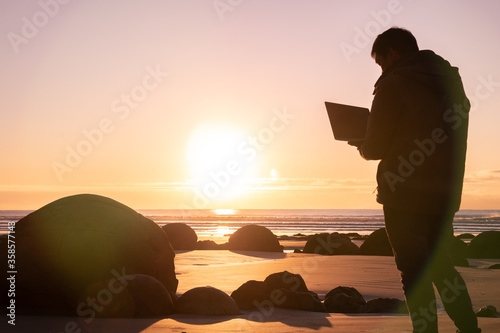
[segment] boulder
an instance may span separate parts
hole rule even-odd
[[[59,199],[35,211],[18,221],[16,225],[16,309],[29,308],[35,313],[64,314],[74,315],[80,297],[95,281],[108,281],[113,278],[134,274],[148,275],[156,279],[164,286],[171,296],[175,297],[178,282],[175,275],[174,258],[175,254],[166,235],[157,224],[124,205],[109,198],[90,194],[82,194]]]
[[[363,313],[365,308],[366,302],[363,297],[355,288],[339,286],[335,288],[330,291],[325,295],[324,305],[328,313]]]
[[[270,230],[265,227],[253,224],[244,226],[234,232],[230,237],[227,245],[229,250],[238,251],[254,251],[277,252],[283,252],[283,246],[280,245],[276,236]]]
[[[319,297],[316,293],[309,291],[294,291],[284,288],[280,289],[273,289],[273,295],[272,300],[276,307],[280,308],[291,309],[314,312],[327,312]]]
[[[495,259],[500,259],[500,231],[486,231],[481,233],[471,240],[469,244],[469,257],[472,258]]]
[[[163,230],[167,235],[172,246],[174,250],[183,250],[188,251],[197,249],[197,242],[198,238],[196,232],[188,225],[184,223],[168,223],[162,227]]]
[[[239,315],[240,311],[237,303],[229,295],[218,289],[208,286],[206,287],[198,287],[190,290],[181,295],[177,301],[175,309],[175,313],[202,315]]]
[[[305,245],[303,251],[305,253],[312,253],[326,255],[354,255],[359,254],[359,247],[351,241],[351,240],[348,236],[335,233],[329,234],[325,233],[315,235],[308,240]]]
[[[279,289],[283,288],[291,291],[306,292],[308,291],[306,284],[301,275],[291,273],[287,271],[282,271],[284,272],[274,273],[268,276],[264,281],[270,290]]]
[[[196,247],[197,250],[227,250],[227,243],[222,244],[218,244],[215,242],[211,240],[204,240],[202,241],[198,241]]]
[[[360,254],[363,255],[389,256],[393,256],[392,248],[387,235],[385,227],[380,229],[376,230],[369,235],[364,241],[360,247]]]
[[[89,285],[81,296],[76,309],[78,315],[85,317],[93,318],[94,316],[99,318],[114,317],[142,318],[147,317],[164,317],[174,312],[174,305],[170,294],[163,284],[156,279],[150,276],[141,274],[133,274],[131,275],[126,275],[106,281],[97,282]]]
[[[449,253],[454,265],[456,266],[465,267],[469,267],[469,263],[467,259],[468,245],[461,239],[457,237],[453,237],[450,242],[449,247]]]
[[[314,312],[326,312],[325,308],[317,294],[311,291],[294,291],[284,288],[279,289],[274,289],[271,300],[277,308],[297,310],[307,311]]]
[[[265,282],[261,281],[250,280],[246,282],[237,289],[231,293],[231,296],[235,301],[238,305],[240,309],[250,309],[258,307],[262,302],[270,300],[271,294],[271,290]]]
[[[324,307],[316,293],[308,291],[304,281],[300,275],[284,271],[285,272],[275,273],[270,275],[263,281],[249,281],[245,283],[232,293],[231,296],[237,303],[241,309],[248,309],[270,307],[293,309],[307,311],[325,312]]]
[[[366,313],[388,313],[407,314],[408,312],[405,302],[401,300],[392,298],[378,298],[367,301],[363,311]]]
[[[494,318],[499,317],[499,314],[497,312],[496,307],[489,305],[481,308],[476,312],[476,316],[479,317],[485,317]]]

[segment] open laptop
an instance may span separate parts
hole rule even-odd
[[[325,104],[335,139],[342,141],[353,141],[362,140],[365,138],[367,123],[369,112],[368,108],[365,108],[347,105],[329,102],[325,102]]]

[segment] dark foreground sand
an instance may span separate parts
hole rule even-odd
[[[191,288],[210,285],[229,294],[248,280],[263,280],[269,274],[286,270],[297,274],[301,274],[310,290],[318,293],[321,299],[330,290],[340,285],[354,287],[363,294],[366,300],[381,297],[386,297],[403,299],[398,273],[392,257],[364,256],[325,256],[310,254],[214,251],[192,251],[178,253],[176,257],[176,270],[179,281],[178,293],[182,294]],[[93,319],[89,318],[17,316],[15,327],[7,325],[7,318],[3,318],[0,328],[0,332],[107,332],[146,332],[150,333],[161,332],[310,332],[398,332],[412,332],[409,317],[405,315],[388,315],[384,314],[368,315],[333,314],[278,309],[264,306],[254,311],[243,311],[240,316],[230,317],[218,317],[183,315],[176,314],[167,318],[141,319]],[[458,268],[467,282],[475,310],[486,305],[492,305],[500,309],[500,270],[490,270],[486,268],[500,260],[468,260],[473,267]],[[480,318],[479,321],[484,333],[500,333],[500,318]],[[455,328],[438,303],[440,332],[445,333],[455,332]]]

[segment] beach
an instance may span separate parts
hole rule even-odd
[[[302,276],[309,291],[316,293],[322,302],[329,291],[339,286],[356,288],[366,301],[379,298],[404,299],[398,270],[392,256],[342,255],[322,255],[310,253],[295,253],[305,247],[307,237],[319,232],[332,232],[351,233],[352,242],[359,247],[370,233],[383,225],[379,211],[297,210],[248,211],[222,215],[206,211],[191,211],[182,216],[178,210],[164,211],[142,212],[147,217],[160,226],[171,223],[185,223],[194,229],[200,242],[211,240],[219,244],[227,243],[232,233],[242,226],[251,224],[264,225],[277,235],[284,252],[234,251],[225,249],[207,250],[175,251],[175,275],[179,282],[176,292],[178,298],[193,288],[209,286],[216,288],[229,295],[249,280],[262,281],[272,274],[286,271]],[[409,315],[382,313],[361,314],[312,312],[279,308],[268,302],[262,302],[254,309],[241,311],[237,316],[217,316],[176,314],[155,318],[110,318],[16,315],[15,326],[8,324],[8,317],[0,324],[0,332],[130,332],[329,332],[412,332]],[[472,299],[474,312],[489,304],[500,310],[500,270],[488,269],[492,264],[500,264],[500,259],[467,259],[471,267],[456,267],[465,279]],[[499,230],[499,211],[472,211],[462,213],[456,220],[457,234],[467,231],[477,235],[486,227]],[[455,332],[456,328],[445,312],[439,299],[437,303],[440,333]],[[484,333],[500,333],[500,318],[478,318]],[[14,221],[27,212],[3,212],[2,222]]]
[[[301,275],[310,291],[317,293],[322,300],[328,291],[338,286],[354,287],[368,300],[381,297],[403,299],[399,274],[395,266],[393,257],[371,256],[325,256],[313,254],[293,253],[254,252],[248,251],[237,252],[221,250],[206,251],[197,250],[193,251],[177,251],[175,260],[176,272],[179,283],[177,294],[180,295],[193,288],[210,285],[229,294],[248,280],[262,280],[270,274],[287,270],[293,273]],[[263,304],[260,308],[251,311],[245,309],[239,316],[202,316],[175,314],[166,318],[126,319],[111,318],[107,319],[68,317],[17,316],[16,327],[6,327],[8,332],[194,332],[381,332],[412,332],[408,315],[382,314],[349,314],[325,313],[280,309]],[[500,263],[499,259],[469,259],[470,267],[457,267],[467,283],[475,311],[486,304],[500,308],[500,289],[497,284],[500,279],[500,271],[488,269],[491,264]],[[439,324],[441,333],[455,333],[456,329],[438,302]],[[478,318],[484,333],[495,333],[500,331],[500,318]]]

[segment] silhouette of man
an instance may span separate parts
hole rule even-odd
[[[447,249],[453,234],[453,218],[460,205],[464,172],[468,122],[469,102],[465,94],[458,69],[430,50],[419,51],[415,37],[408,30],[392,27],[376,37],[371,54],[375,61],[382,69],[382,74],[375,84],[374,96],[364,141],[348,142],[358,148],[362,157],[368,160],[380,160],[377,173],[377,201],[383,205],[386,229],[394,253],[397,266],[401,272],[404,294],[413,325],[413,332],[438,332],[436,302],[433,285],[437,288],[446,311],[461,333],[481,333],[464,280],[454,267]]]

